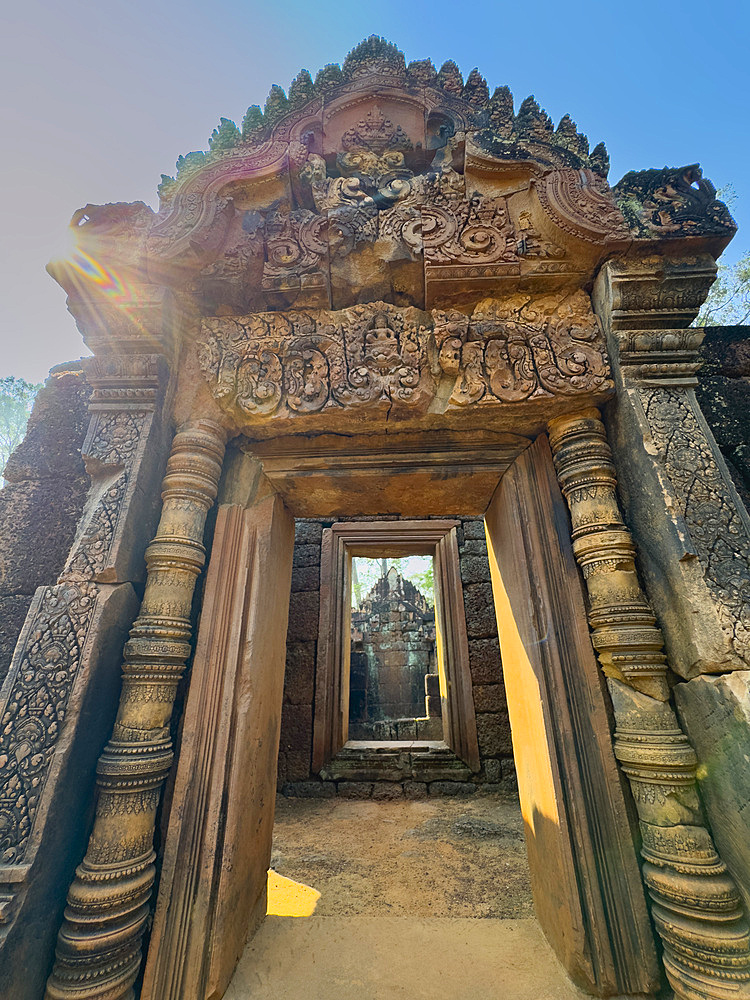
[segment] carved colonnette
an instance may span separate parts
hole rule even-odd
[[[606,693],[598,669],[586,619],[585,598],[572,547],[569,524],[546,437],[543,433],[519,456],[501,480],[484,515],[503,668],[536,917],[564,967],[579,986],[600,996],[659,993],[662,976],[636,853],[632,808],[613,753]]]
[[[209,420],[197,419],[176,434],[163,484],[163,509],[157,532],[146,553],[148,573],[142,605],[125,648],[123,687],[113,733],[97,765],[98,796],[95,819],[86,854],[69,891],[64,923],[59,935],[55,965],[47,986],[47,998],[100,997],[129,997],[140,963],[140,942],[148,914],[148,902],[154,877],[153,834],[159,793],[172,761],[169,722],[177,684],[190,650],[190,611],[194,586],[205,557],[202,539],[206,515],[215,498],[224,448],[225,432]]]
[[[82,452],[92,482],[70,555],[58,582],[37,591],[0,696],[0,877],[3,917],[0,933],[0,993],[36,1000],[41,992],[64,902],[59,887],[68,881],[85,842],[95,759],[111,727],[118,686],[117,665],[125,636],[138,607],[132,583],[138,580],[145,539],[141,542],[138,528],[147,527],[153,503],[147,496],[154,467],[160,463],[160,406],[162,374],[158,355],[107,354],[88,362],[88,378],[94,390],[90,403],[91,419]],[[32,939],[27,932],[31,922],[38,929]]]
[[[594,302],[606,328],[617,394],[606,414],[626,513],[638,545],[646,588],[662,625],[671,667],[680,678],[673,691],[680,720],[698,755],[698,779],[715,844],[748,905],[750,901],[750,862],[746,772],[750,741],[750,519],[695,397],[703,330],[685,326],[695,317],[713,277],[715,264],[709,255],[646,257],[607,264],[597,282]],[[696,224],[716,230],[717,206],[711,200],[711,185],[688,191],[678,177],[677,186],[686,199],[679,209],[701,198],[704,211]]]
[[[206,593],[183,724],[181,746],[154,921],[141,995],[144,1000],[198,1000],[223,996],[248,938],[265,916],[267,871],[270,864],[277,762],[283,688],[287,620],[294,537],[294,520],[277,495],[258,498],[249,508],[223,504],[219,507],[206,584]]]
[[[685,1000],[750,996],[750,931],[737,887],[717,853],[697,795],[695,754],[669,704],[661,636],[642,592],[635,569],[635,547],[620,514],[612,456],[598,410],[591,409],[574,416],[554,418],[550,424],[550,439],[560,482],[570,510],[574,551],[585,578],[590,600],[589,617],[593,641],[610,688],[616,719],[615,753],[629,779],[639,815],[642,838],[643,875],[652,900],[652,914],[663,943],[665,968],[676,995]]]

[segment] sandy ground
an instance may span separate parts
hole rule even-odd
[[[517,804],[491,797],[392,802],[278,799],[268,916],[246,949],[224,1000],[582,1000],[586,998],[569,982],[544,939],[533,914],[520,813]]]
[[[271,867],[281,875],[315,888],[321,895],[314,912],[318,916],[343,916],[356,914],[428,917],[505,918],[534,916],[520,812],[516,802],[498,798],[475,796],[471,798],[437,798],[420,801],[385,802],[278,798]]]

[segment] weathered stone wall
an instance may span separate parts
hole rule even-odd
[[[481,518],[461,517],[458,540],[481,767],[471,782],[435,782],[435,791],[467,794],[482,785],[513,788],[515,781],[510,728],[505,697],[495,614],[483,522]],[[334,782],[319,782],[311,772],[312,734],[319,605],[321,543],[323,528],[333,522],[303,519],[296,522],[295,546],[289,614],[286,667],[278,775],[279,788],[287,794],[336,795]],[[425,794],[427,789],[416,789],[417,782],[409,782],[406,793]],[[402,794],[400,785],[391,793]]]
[[[707,327],[704,341],[700,351],[704,364],[699,374],[699,385],[696,390],[698,401],[723,455],[738,491],[746,506],[750,507],[750,326]]]
[[[4,474],[7,484],[0,492],[0,684],[6,675],[18,637],[37,587],[55,582],[65,563],[86,498],[89,482],[81,456],[81,448],[88,424],[88,401],[91,391],[84,374],[81,361],[56,366],[37,396],[24,440],[9,458]]]
[[[750,908],[750,772],[747,765],[750,742],[750,670],[736,670],[720,674],[700,676],[675,685],[674,692],[680,717],[697,752],[699,761],[698,778],[717,847],[743,896],[746,907]],[[740,497],[750,511],[750,326],[707,327],[700,353],[704,361],[696,393],[700,406],[721,451]]]

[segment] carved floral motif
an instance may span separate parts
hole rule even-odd
[[[501,404],[539,397],[606,392],[611,384],[602,342],[583,292],[561,300],[536,300],[532,308],[523,297],[507,301],[484,300],[470,317],[456,311],[426,313],[412,308],[400,309],[381,302],[334,312],[322,311],[256,314],[245,318],[211,318],[204,320],[200,364],[216,398],[242,423],[258,422],[277,414],[300,415],[347,407],[395,405],[424,412],[436,396],[454,406]]]
[[[127,491],[130,469],[147,415],[127,410],[122,410],[99,415],[86,451],[86,458],[90,472],[93,467],[110,466],[111,473],[98,496],[96,505],[90,518],[84,521],[85,527],[73,546],[63,573],[65,579],[90,579],[95,577],[105,566],[115,538],[118,521],[122,512],[122,503]]]
[[[95,604],[97,589],[92,583],[65,583],[45,588],[18,664],[11,667],[15,674],[15,681],[3,707],[0,723],[0,858],[3,864],[15,864],[22,860],[47,778],[50,765],[65,717],[68,701],[80,664],[85,639]]]
[[[690,401],[682,389],[662,387],[639,390],[653,438],[661,453],[666,471],[674,488],[677,503],[703,567],[706,584],[713,594],[722,626],[740,655],[747,656],[750,645],[750,538],[747,525],[736,502],[732,498]]]

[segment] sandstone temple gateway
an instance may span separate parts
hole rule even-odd
[[[142,203],[84,207],[72,219],[76,251],[49,266],[94,357],[53,373],[23,444],[7,466],[6,513],[22,491],[32,516],[0,539],[5,581],[27,581],[2,592],[5,643],[14,648],[0,694],[0,996],[20,1000],[203,1000],[222,998],[246,943],[264,918],[276,785],[300,789],[358,781],[418,785],[501,783],[516,770],[537,920],[569,977],[593,997],[750,999],[750,519],[738,492],[750,486],[739,465],[729,468],[697,400],[696,388],[721,442],[716,395],[733,378],[735,417],[750,373],[745,332],[691,328],[736,225],[697,165],[630,172],[611,188],[604,144],[592,149],[567,115],[555,126],[531,97],[516,108],[507,87],[491,95],[481,74],[405,60],[398,48],[374,36],[313,78],[305,71],[237,126],[223,118],[206,153],[189,153],[161,184],[158,214]],[[352,559],[430,556],[435,578],[431,696],[444,739],[377,744],[349,739]],[[426,609],[411,592],[407,620],[428,635]],[[704,360],[715,377],[707,389],[697,373]]]

